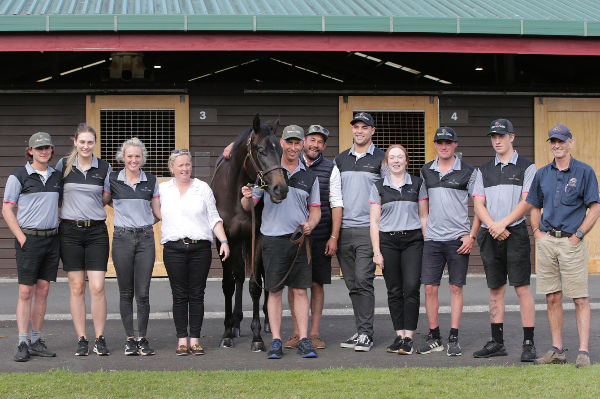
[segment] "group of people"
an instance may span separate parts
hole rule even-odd
[[[60,159],[53,169],[49,164],[55,148],[49,133],[39,132],[31,136],[26,152],[27,164],[9,176],[6,184],[2,213],[9,228],[14,235],[19,289],[16,315],[19,338],[14,361],[25,362],[32,356],[53,357],[57,354],[48,348],[41,334],[45,313],[50,280],[55,282],[60,259],[69,281],[71,314],[77,339],[75,356],[88,356],[90,347],[86,329],[86,307],[85,300],[86,276],[89,286],[94,333],[93,352],[100,356],[108,356],[110,351],[103,333],[108,315],[104,285],[109,255],[109,239],[104,206],[108,204],[114,207],[114,226],[112,256],[120,293],[120,313],[125,333],[124,354],[149,356],[155,353],[146,336],[150,311],[149,290],[155,258],[154,224],[162,219],[161,242],[164,246],[163,258],[171,286],[173,299],[173,316],[178,340],[177,355],[205,353],[199,342],[204,310],[204,291],[212,258],[213,234],[220,242],[219,254],[225,259],[229,254],[228,243],[212,192],[207,184],[191,177],[191,154],[185,149],[172,151],[168,163],[173,179],[159,184],[155,176],[141,170],[148,157],[144,143],[135,137],[125,141],[116,154],[116,159],[124,165],[122,170],[114,171],[109,163],[94,156],[96,133],[92,127],[82,124],[76,131],[73,149],[69,156]],[[135,297],[137,310],[137,336],[134,328],[133,301]]]
[[[336,253],[354,311],[355,331],[340,347],[367,352],[374,346],[374,282],[376,265],[383,270],[391,319],[396,336],[386,351],[406,355],[446,351],[447,356],[460,356],[459,331],[469,258],[474,242],[478,241],[490,295],[491,340],[473,354],[476,359],[507,355],[503,337],[504,302],[507,280],[519,298],[523,329],[521,361],[542,364],[567,362],[562,340],[562,292],[574,301],[580,343],[576,367],[589,365],[590,306],[588,288],[588,257],[583,239],[600,215],[598,184],[592,167],[572,158],[573,133],[561,123],[549,129],[548,141],[555,160],[540,169],[514,150],[515,131],[509,119],[493,120],[488,133],[496,156],[476,169],[455,154],[459,138],[451,127],[440,127],[433,135],[437,158],[422,167],[419,177],[406,173],[410,157],[405,147],[393,144],[384,152],[372,143],[376,123],[368,112],[358,112],[351,121],[353,146],[337,155],[333,162],[322,156],[330,133],[322,125],[311,125],[307,131],[294,124],[283,129],[281,166],[287,177],[289,191],[286,199],[278,203],[270,201],[268,192],[246,186],[241,188],[241,206],[249,211],[254,202],[264,201],[261,224],[262,246],[272,338],[268,359],[281,359],[285,348],[296,348],[302,357],[314,358],[326,345],[318,332],[324,303],[324,285],[331,283],[331,257]],[[140,170],[147,156],[143,143],[136,139],[127,140],[116,157],[126,165],[119,173],[93,155],[95,132],[87,125],[78,129],[73,154],[57,163],[57,172],[48,165],[53,148],[49,134],[37,133],[31,137],[26,155],[31,162],[8,177],[2,214],[14,235],[20,288],[17,312],[19,343],[15,361],[27,361],[30,355],[54,356],[40,337],[49,282],[56,280],[59,252],[70,280],[72,316],[79,341],[76,355],[88,355],[88,342],[85,333],[85,274],[89,281],[96,338],[93,350],[101,356],[109,353],[103,334],[106,312],[104,288],[108,243],[103,205],[111,203],[115,210],[115,229],[112,253],[121,296],[120,309],[126,335],[125,354],[153,354],[146,337],[149,310],[148,291],[154,257],[153,223],[161,218],[165,265],[173,293],[173,314],[178,340],[177,355],[204,353],[199,341],[202,323],[204,290],[209,269],[213,234],[220,242],[219,254],[229,256],[228,241],[209,186],[191,176],[191,159],[188,150],[173,150],[168,163],[174,179],[158,185],[155,177]],[[530,210],[530,222],[537,245],[537,293],[546,295],[553,348],[538,359],[534,341],[535,307],[531,287],[530,241],[525,214]],[[438,290],[447,264],[451,313],[447,343],[443,344],[438,318]],[[281,333],[283,287],[287,286],[295,333],[283,344]],[[418,321],[421,283],[424,287],[429,332],[418,346],[413,340]],[[135,295],[138,312],[138,335],[134,335],[132,302]],[[310,254],[303,251],[297,235],[310,237]],[[475,215],[472,224],[468,214],[469,197],[473,200]],[[63,201],[58,225],[58,199]]]

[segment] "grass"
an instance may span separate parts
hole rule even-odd
[[[0,374],[0,398],[46,398],[50,397],[71,398],[188,398],[192,397],[213,398],[344,398],[482,398],[600,398],[600,365],[577,370],[573,365],[555,365],[530,367],[491,367],[426,369],[422,368],[376,369],[371,368],[281,371],[210,371],[142,372],[129,371],[82,373],[55,370],[44,373]]]

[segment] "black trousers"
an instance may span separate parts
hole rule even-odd
[[[206,283],[212,259],[211,242],[203,240],[195,244],[187,244],[171,241],[165,243],[163,251],[163,259],[170,283],[173,300],[173,317],[178,338],[184,338],[188,336],[188,324],[189,326],[189,338],[199,338],[204,316],[204,298]]]
[[[394,330],[408,330],[413,331],[417,329],[420,301],[421,270],[423,251],[423,236],[420,229],[411,231],[391,233],[380,232],[380,248],[384,261],[383,275],[386,283],[388,298],[388,304]]]

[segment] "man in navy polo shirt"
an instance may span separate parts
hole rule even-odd
[[[373,118],[369,113],[361,112],[355,114],[351,123],[354,145],[336,156],[334,169],[338,169],[341,174],[343,206],[343,215],[334,215],[334,223],[341,218],[341,225],[338,250],[338,258],[354,311],[356,331],[351,337],[341,343],[341,347],[354,349],[356,351],[369,351],[373,345],[373,328],[375,299],[374,294],[375,263],[373,261],[373,249],[370,237],[370,204],[368,200],[372,184],[381,177],[381,166],[386,154],[372,143],[372,137],[375,131]]]
[[[462,354],[458,336],[463,304],[463,287],[466,283],[469,258],[480,223],[479,219],[476,215],[471,228],[468,213],[468,198],[472,191],[475,178],[474,167],[461,160],[455,153],[458,143],[457,135],[451,127],[439,127],[434,136],[434,144],[438,155],[436,159],[424,165],[421,170],[421,177],[424,181],[428,196],[429,213],[426,225],[421,277],[422,283],[425,287],[425,305],[430,329],[423,344],[417,348],[417,353],[424,354],[443,351],[444,347],[442,343],[438,319],[439,302],[438,292],[445,265],[448,265],[451,310],[451,326],[448,341],[447,356],[458,356]]]
[[[318,223],[321,215],[318,177],[298,160],[303,146],[304,130],[297,125],[289,125],[284,130],[280,142],[283,149],[281,164],[287,176],[289,192],[285,200],[276,205],[270,200],[268,192],[246,186],[242,187],[242,205],[245,210],[250,210],[253,199],[256,203],[263,198],[264,208],[262,213],[261,226],[263,259],[265,271],[265,286],[269,293],[267,307],[273,338],[271,348],[268,354],[268,359],[280,359],[283,355],[281,337],[282,295],[284,284],[292,289],[294,297],[294,313],[298,326],[300,338],[297,351],[302,357],[309,358],[317,357],[317,352],[308,338],[309,302],[306,289],[312,287],[312,272],[306,252],[301,246],[302,242],[295,244],[289,239],[299,227],[304,235],[309,235]],[[281,281],[292,267],[285,281]]]
[[[536,171],[535,163],[519,155],[512,147],[515,136],[512,122],[506,119],[497,119],[491,123],[489,134],[496,156],[481,166],[476,175],[473,197],[475,211],[482,223],[482,227],[477,236],[490,294],[490,313],[492,340],[486,343],[484,347],[472,355],[477,358],[486,358],[507,355],[503,336],[504,302],[507,276],[519,299],[524,335],[521,358],[522,362],[533,362],[537,356],[534,342],[535,306],[530,286],[531,265],[530,260],[530,242],[525,215],[531,206],[525,200]]]
[[[18,362],[27,362],[31,355],[47,357],[55,357],[55,353],[47,348],[41,334],[45,313],[50,281],[56,281],[59,258],[58,219],[58,203],[62,188],[62,182],[60,174],[48,165],[53,153],[53,145],[49,133],[39,132],[29,138],[29,146],[26,151],[27,164],[10,175],[6,183],[2,213],[7,225],[15,237],[15,246],[19,288],[19,294],[16,313],[19,340],[17,352],[13,359]],[[27,335],[31,324],[31,340]]]
[[[597,179],[593,169],[588,165],[573,158],[570,152],[574,144],[572,133],[565,125],[557,124],[549,130],[549,139],[550,149],[554,155],[554,161],[537,171],[526,201],[533,206],[531,210],[531,224],[536,242],[537,276],[537,293],[546,295],[547,313],[552,339],[552,348],[543,357],[536,360],[536,364],[566,363],[566,356],[562,338],[563,311],[562,302],[563,293],[574,301],[576,312],[576,319],[580,341],[576,367],[590,366],[589,343],[591,316],[588,288],[588,255],[583,239],[586,233],[590,231],[600,215],[600,202]]]

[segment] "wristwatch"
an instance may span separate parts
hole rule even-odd
[[[583,238],[585,234],[582,230],[578,229],[575,234],[576,237],[580,239],[584,239]]]

